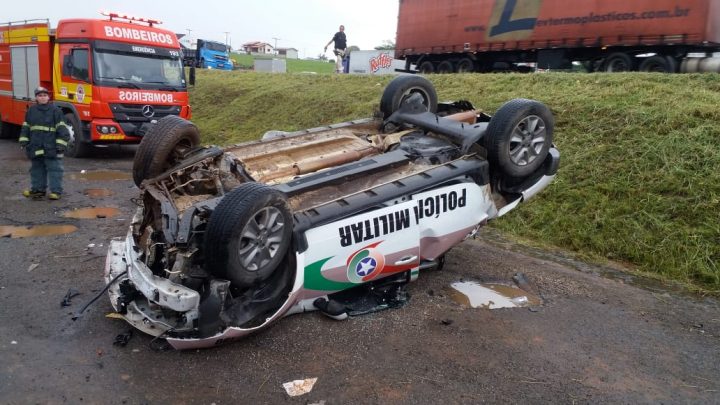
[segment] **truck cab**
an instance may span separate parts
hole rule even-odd
[[[227,70],[233,70],[233,64],[229,56],[228,46],[219,42],[199,39],[197,41],[196,56],[197,66],[203,68]]]
[[[24,35],[22,25],[10,25],[4,36],[11,37],[7,44],[0,43],[0,54],[12,42],[10,60],[12,75],[9,79],[11,92],[0,92],[0,110],[4,123],[17,125],[22,123],[24,111],[32,101],[28,90],[40,85],[51,88],[53,100],[65,113],[66,121],[73,128],[67,155],[73,157],[84,157],[92,151],[91,145],[119,143],[139,143],[151,124],[168,114],[187,118],[191,115],[179,44],[174,33],[155,27],[160,21],[106,12],[107,20],[87,19],[72,19],[60,20],[56,29],[51,30],[49,24],[36,26],[34,35]],[[6,115],[6,110],[15,112]]]

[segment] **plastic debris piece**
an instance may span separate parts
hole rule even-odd
[[[33,263],[28,267],[27,271],[30,272],[36,269],[39,265],[39,263]]]
[[[307,379],[301,380],[296,380],[282,384],[289,396],[298,396],[303,395],[309,393],[312,389],[314,385],[318,378],[311,378]]]
[[[105,315],[106,318],[117,319],[123,320],[125,319],[121,314],[114,312],[113,312]]]
[[[17,345],[17,341],[11,341],[11,345]]]
[[[71,299],[76,296],[80,295],[80,292],[74,289],[75,288],[70,288],[67,292],[63,299],[61,303],[61,307],[67,307],[71,305]]]

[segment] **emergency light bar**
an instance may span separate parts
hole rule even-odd
[[[112,18],[126,20],[131,22],[136,21],[147,23],[151,27],[155,24],[162,24],[162,21],[143,17],[138,17],[126,14],[116,13],[117,12],[100,11],[100,14],[109,17],[110,21],[114,20]]]

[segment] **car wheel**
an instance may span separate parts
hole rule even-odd
[[[420,94],[423,98],[423,103],[429,112],[437,112],[437,93],[432,83],[425,78],[420,76],[410,75],[402,75],[393,79],[386,87],[381,98],[380,108],[384,118],[387,118],[398,109],[408,98],[414,94]]]
[[[216,276],[230,280],[235,286],[244,287],[255,285],[270,278],[283,260],[290,246],[293,221],[285,195],[279,191],[260,183],[244,183],[227,194],[220,202],[211,215],[205,236],[205,258],[207,271]]]
[[[418,69],[419,72],[423,74],[431,74],[435,72],[435,68],[432,62],[430,61],[425,61],[420,64],[420,65]]]
[[[633,58],[629,55],[625,53],[621,52],[617,52],[609,55],[605,60],[603,64],[603,70],[606,72],[626,72],[635,70],[635,64]]]
[[[65,114],[65,119],[70,127],[70,136],[65,154],[66,157],[78,158],[87,157],[93,152],[93,146],[84,140],[81,126],[75,114],[70,112]]]
[[[133,164],[133,180],[138,187],[145,180],[158,176],[176,164],[191,150],[197,147],[200,142],[200,136],[197,127],[191,122],[177,116],[170,115],[162,118],[147,131],[140,143]]]
[[[672,73],[677,72],[677,63],[673,57],[667,56],[659,55],[655,55],[645,59],[640,65],[638,70],[644,72]]]
[[[552,112],[543,104],[534,100],[522,99],[515,99],[509,101],[502,106],[490,120],[484,142],[488,152],[488,159],[492,165],[500,169],[503,174],[514,177],[523,177],[532,173],[541,166],[552,144],[552,138],[554,123]]]

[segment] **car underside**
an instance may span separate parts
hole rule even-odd
[[[135,159],[133,176],[141,191],[141,202],[125,240],[111,243],[105,276],[113,306],[131,324],[149,334],[164,337],[176,348],[209,347],[255,332],[290,314],[317,309],[340,320],[350,311],[339,297],[351,289],[402,285],[416,278],[420,270],[440,264],[444,254],[491,219],[501,216],[546,187],[554,177],[559,165],[559,153],[552,143],[553,118],[542,103],[520,99],[509,101],[492,117],[477,110],[467,101],[438,103],[433,85],[420,76],[399,76],[388,85],[381,100],[381,111],[373,117],[290,133],[271,131],[262,140],[226,147],[199,147],[199,133],[193,124],[176,117],[163,118],[145,136]]]

